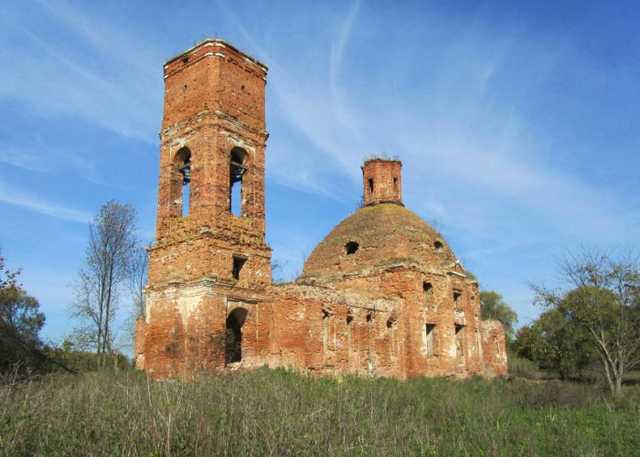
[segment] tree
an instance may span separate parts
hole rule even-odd
[[[39,305],[38,301],[27,293],[17,281],[19,271],[10,271],[5,268],[4,258],[0,255],[0,319],[7,325],[13,328],[22,339],[22,341],[40,344],[38,335],[45,322],[45,315],[39,311]]]
[[[109,201],[102,205],[89,228],[89,243],[86,250],[84,266],[81,268],[76,286],[76,300],[72,305],[72,316],[80,320],[82,325],[75,329],[75,340],[79,347],[92,348],[99,354],[111,352],[113,348],[114,334],[113,326],[120,292],[126,281],[130,276],[132,260],[137,247],[137,242],[134,234],[136,227],[136,212],[132,206],[113,201]]]
[[[517,354],[535,362],[541,368],[556,370],[562,379],[568,379],[575,376],[579,376],[582,370],[596,359],[594,354],[589,336],[584,329],[571,320],[558,309],[551,309],[542,313],[540,317],[529,326],[525,326],[518,330],[513,346]]]
[[[588,336],[593,350],[597,353],[603,373],[612,394],[620,395],[622,391],[622,382],[626,373],[640,365],[640,265],[637,259],[630,257],[617,258],[605,252],[582,250],[579,254],[569,254],[560,265],[561,278],[572,288],[568,292],[560,293],[535,285],[536,302],[549,309],[556,309],[570,321],[583,329]]]
[[[134,316],[136,319],[145,315],[145,300],[144,289],[147,283],[148,263],[148,257],[147,250],[143,247],[136,247],[132,254],[129,272],[129,283],[130,291],[134,308]]]
[[[514,326],[517,321],[517,314],[513,310],[503,299],[502,295],[494,291],[484,291],[480,293],[481,317],[483,319],[494,319],[499,321],[503,324],[508,343],[513,340],[514,332]]]
[[[39,333],[45,322],[45,315],[39,311],[39,304],[37,300],[28,294],[18,282],[19,271],[11,271],[6,268],[4,258],[0,254],[0,370],[4,371],[13,367],[18,363],[29,366],[29,368],[38,368],[43,363],[45,358],[41,351],[42,343],[39,337]]]
[[[128,286],[132,304],[132,312],[126,320],[124,325],[125,329],[123,333],[120,345],[123,347],[134,347],[136,331],[136,323],[138,319],[144,318],[146,310],[146,306],[144,290],[147,282],[148,266],[148,256],[146,248],[141,246],[136,247],[132,255],[128,276]]]

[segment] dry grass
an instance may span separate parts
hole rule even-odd
[[[345,378],[341,380],[313,379],[280,370],[261,369],[255,372],[206,377],[194,382],[153,382],[134,371],[89,373],[82,375],[52,375],[30,383],[10,384],[0,387],[0,456],[295,456],[392,456],[396,455],[485,456],[579,455],[584,456],[638,455],[640,451],[639,416],[640,395],[638,387],[629,387],[624,405],[613,405],[593,386],[555,382],[533,383],[518,380],[488,382],[477,378],[461,382],[438,379],[420,379],[407,382],[379,379]]]

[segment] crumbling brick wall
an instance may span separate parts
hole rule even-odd
[[[503,376],[507,375],[508,371],[506,340],[504,329],[501,323],[495,320],[485,320],[481,322],[481,329],[483,354],[484,370],[485,376],[490,377]]]
[[[487,374],[494,377],[507,373],[503,329],[498,323],[480,321],[478,285],[466,272],[440,234],[402,205],[401,161],[374,159],[363,164],[363,207],[342,222],[318,245],[305,264],[303,274],[294,284],[271,285],[271,251],[265,240],[265,201],[264,186],[266,134],[264,112],[265,65],[220,40],[206,40],[165,64],[165,102],[161,139],[156,241],[149,251],[149,278],[146,293],[146,315],[136,326],[136,365],[157,378],[189,376],[203,370],[250,368],[265,365],[290,367],[324,375],[350,373],[401,378],[424,376]],[[232,214],[231,189],[235,182],[242,182],[240,214]]]

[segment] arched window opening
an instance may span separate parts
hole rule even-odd
[[[374,189],[374,182],[373,178],[368,178],[368,183],[369,193],[373,193]]]
[[[246,151],[238,146],[232,149],[230,157],[230,174],[229,197],[229,208],[230,213],[236,216],[242,216],[243,179],[246,169],[245,161],[246,157]]]
[[[181,215],[185,218],[189,213],[190,199],[191,163],[191,152],[186,147],[179,150],[176,154],[175,161],[177,169],[181,176]]]
[[[443,244],[440,240],[436,240],[433,245],[436,252],[441,252],[443,248]]]
[[[228,363],[240,362],[242,359],[242,326],[244,325],[248,312],[245,308],[240,307],[233,310],[228,316],[226,320],[226,331],[225,354],[225,363],[230,364]]]
[[[399,178],[395,177],[393,179],[393,188],[395,192],[398,192],[398,179]]]
[[[351,242],[346,243],[345,248],[346,254],[349,255],[355,254],[358,250],[359,249],[359,245],[358,243],[354,241],[349,241]]]
[[[433,288],[432,284],[428,282],[423,282],[423,303],[426,308],[430,305],[432,292]]]

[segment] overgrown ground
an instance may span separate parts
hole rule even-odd
[[[79,375],[52,375],[36,381],[0,386],[0,456],[219,456],[245,456],[260,455],[283,456],[394,456],[398,455],[481,456],[627,456],[640,455],[640,387],[628,387],[622,401],[613,403],[595,386],[558,382],[505,381],[422,379],[400,382],[392,380],[347,378],[335,380],[309,378],[279,370],[262,369],[255,372],[209,377],[190,383],[148,381],[143,374],[131,371],[90,373]]]

